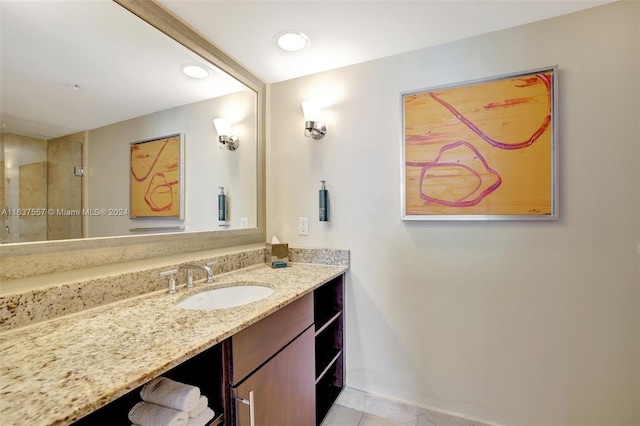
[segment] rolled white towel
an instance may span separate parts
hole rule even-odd
[[[166,407],[142,401],[136,404],[128,413],[128,419],[133,423],[143,426],[186,426],[189,419],[187,412],[181,411]]]
[[[194,418],[190,418],[188,421],[187,426],[205,426],[215,415],[214,411],[211,409],[207,407],[198,417]]]
[[[144,401],[183,411],[190,412],[195,408],[200,397],[200,390],[198,387],[174,381],[165,377],[158,377],[143,386],[140,395]]]
[[[208,407],[208,399],[205,395],[201,395],[194,409],[189,412],[189,417],[191,418],[195,418],[197,417],[205,411]]]

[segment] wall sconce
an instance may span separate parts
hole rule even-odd
[[[302,102],[302,107],[305,120],[305,136],[315,139],[322,139],[326,133],[326,127],[324,123],[320,121],[321,108],[320,104],[314,101],[307,100]]]
[[[223,117],[213,119],[213,123],[219,138],[219,141],[223,146],[229,150],[233,151],[237,149],[239,145],[239,139],[234,135],[230,135],[231,124],[229,120]]]

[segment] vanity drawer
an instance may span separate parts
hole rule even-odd
[[[300,334],[313,323],[313,294],[310,293],[282,308],[231,337],[231,349],[232,365],[229,384],[235,385],[257,368]]]

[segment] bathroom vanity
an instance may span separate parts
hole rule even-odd
[[[256,424],[314,425],[320,423],[343,386],[343,309],[344,275],[349,267],[293,263],[287,268],[275,269],[263,264],[216,276],[214,284],[197,283],[196,287],[188,290],[183,287],[173,296],[162,290],[0,334],[0,355],[4,362],[0,374],[0,415],[4,425],[100,425],[128,425],[127,413],[140,399],[139,390],[145,383],[161,375],[181,382],[198,386],[217,415],[210,424],[250,425],[252,415]],[[180,301],[207,288],[235,285],[240,282],[251,282],[274,288],[274,294],[259,301],[230,309],[206,311],[187,310],[176,306]]]

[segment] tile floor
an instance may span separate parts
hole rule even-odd
[[[404,424],[366,413],[337,404],[334,404],[325,418],[321,426],[403,426]]]
[[[321,426],[499,426],[501,425],[466,418],[448,413],[415,406],[399,401],[386,398],[351,388],[345,388],[334,403]]]

